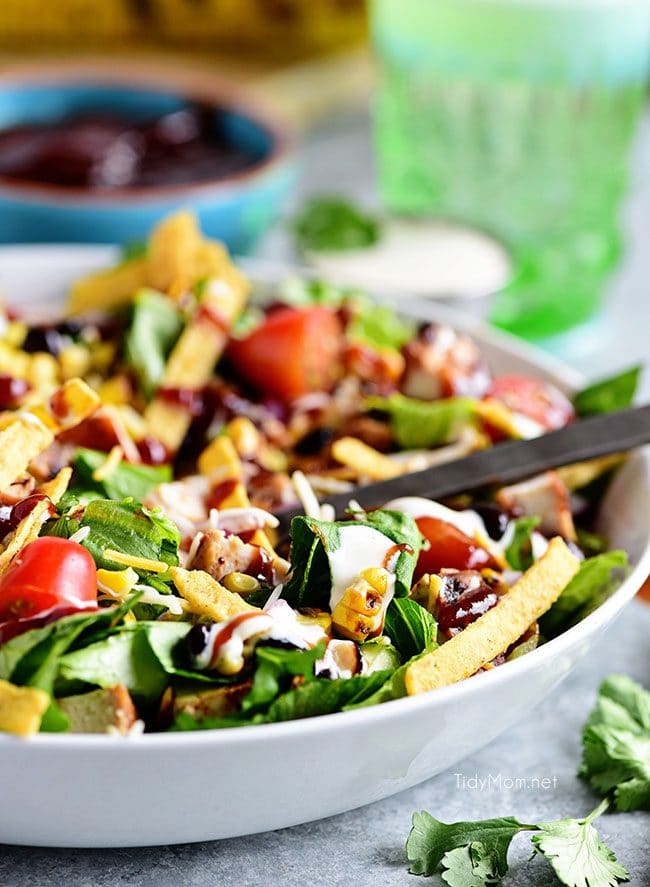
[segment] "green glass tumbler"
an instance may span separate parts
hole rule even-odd
[[[618,216],[628,182],[630,148],[644,102],[650,56],[650,0],[373,0],[371,7],[373,39],[379,62],[379,83],[375,106],[375,139],[381,194],[389,211],[401,214],[440,217],[488,232],[507,246],[514,271],[508,285],[492,299],[491,321],[528,339],[549,336],[582,322],[598,307],[607,280],[622,253]]]

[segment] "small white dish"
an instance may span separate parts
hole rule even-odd
[[[558,685],[640,587],[650,571],[650,458],[637,452],[616,477],[602,509],[601,526],[613,545],[629,552],[634,569],[619,589],[594,613],[566,633],[532,653],[456,685],[420,697],[398,700],[379,706],[304,720],[245,728],[189,733],[155,734],[130,738],[41,734],[27,740],[0,735],[0,842],[49,847],[107,847],[157,845],[232,837],[285,827],[343,812],[396,793],[441,772],[484,745],[523,716]],[[0,249],[0,291],[22,309],[47,303],[56,312],[64,286],[82,272],[111,262],[116,252],[104,247],[24,247]],[[496,372],[527,372],[552,380],[568,391],[581,382],[575,373],[534,349],[433,305],[427,317],[445,319],[474,334]],[[249,263],[248,272],[268,281],[270,268]]]

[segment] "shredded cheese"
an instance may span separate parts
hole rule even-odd
[[[137,570],[138,569],[156,573],[163,573],[167,571],[169,567],[167,563],[142,557],[134,556],[108,548],[103,551],[103,557],[108,560],[121,564],[132,567]]]
[[[125,453],[120,445],[115,445],[110,451],[104,462],[93,471],[92,478],[95,481],[103,481],[119,466]]]

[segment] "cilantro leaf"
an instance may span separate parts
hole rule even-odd
[[[500,879],[496,872],[494,855],[489,853],[482,842],[473,842],[466,846],[457,848],[446,853],[442,860],[443,873],[441,878],[451,887],[485,887],[498,883]]]
[[[508,868],[507,855],[510,844],[514,836],[523,830],[530,830],[531,826],[521,823],[513,817],[499,818],[473,822],[444,823],[436,819],[428,811],[413,814],[412,828],[407,841],[406,850],[412,874],[432,875],[442,863],[445,855],[459,848],[478,843],[482,849],[474,849],[476,861],[481,860],[481,867],[485,869],[486,860],[490,860],[490,876],[493,881],[504,876]],[[457,871],[460,864],[467,866],[458,856],[453,856],[451,861]],[[477,867],[471,859],[473,869]]]
[[[583,733],[583,754],[581,767],[579,772],[598,793],[606,794],[613,790],[615,806],[620,810],[650,809],[650,693],[627,677],[614,675],[605,680],[600,688],[597,703],[586,724]]]
[[[628,871],[617,862],[615,855],[600,838],[589,817],[584,820],[567,819],[537,824],[540,832],[531,838],[536,851],[549,861],[561,883],[569,887],[615,887],[620,882],[628,880]]]
[[[321,195],[312,197],[293,221],[293,229],[299,249],[307,251],[342,251],[367,247],[377,242],[380,237],[380,225],[378,220],[364,212],[345,199],[337,196]]]

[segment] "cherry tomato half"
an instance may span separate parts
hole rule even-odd
[[[232,339],[228,352],[234,368],[249,382],[264,392],[289,402],[312,391],[327,390],[332,386],[340,372],[340,354],[343,342],[342,324],[337,315],[329,309],[318,306],[304,309],[280,307],[272,311],[260,326],[255,329],[244,339]]]
[[[419,530],[429,543],[429,548],[420,552],[414,578],[416,580],[426,573],[439,573],[441,569],[446,568],[461,570],[480,570],[486,568],[498,569],[498,565],[489,551],[482,547],[473,539],[465,534],[452,524],[434,517],[421,517],[416,519]]]
[[[0,623],[28,622],[32,617],[40,617],[60,610],[62,615],[78,611],[95,609],[97,605],[97,584],[95,563],[89,552],[78,543],[58,537],[42,537],[26,545],[16,557],[0,581]]]
[[[487,395],[503,402],[510,410],[528,417],[548,431],[563,427],[572,421],[575,416],[572,404],[562,392],[552,384],[522,376],[509,375],[500,377],[494,380]]]

